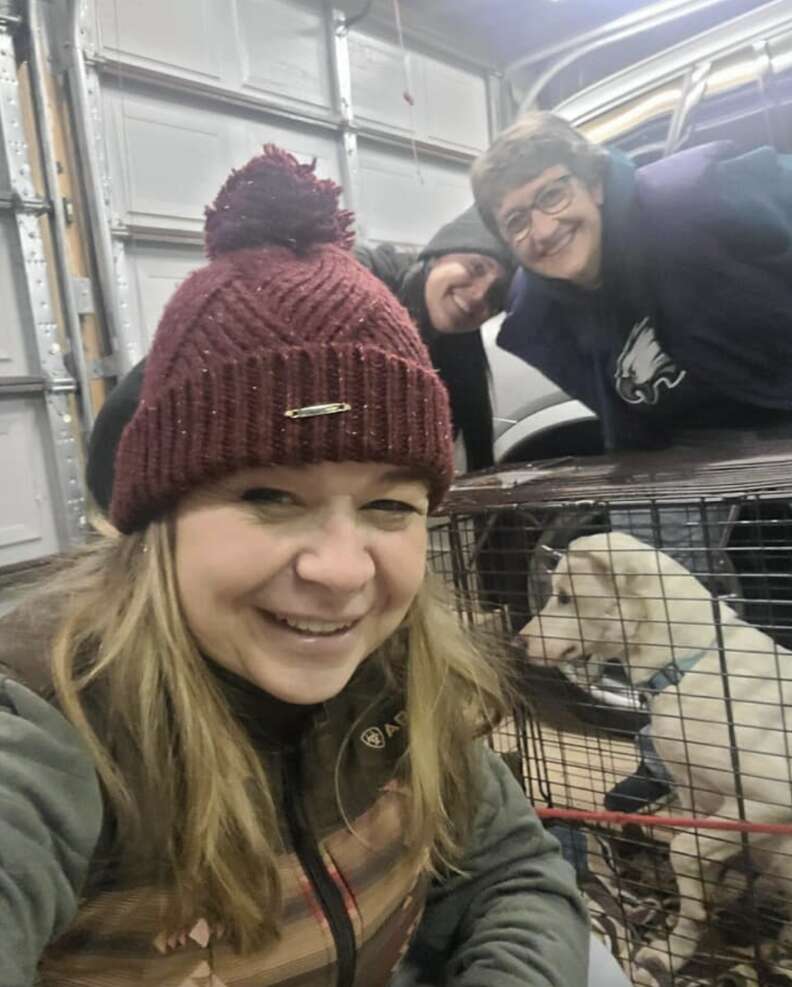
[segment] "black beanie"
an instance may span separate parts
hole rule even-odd
[[[97,506],[107,515],[109,512],[113,489],[115,456],[123,431],[133,416],[139,402],[146,360],[142,360],[123,378],[106,399],[97,416],[89,438],[86,468],[86,484]]]
[[[422,259],[427,259],[450,253],[478,253],[492,257],[502,265],[508,274],[512,271],[516,263],[507,245],[491,233],[485,226],[476,206],[472,205],[460,215],[442,227],[418,255]]]

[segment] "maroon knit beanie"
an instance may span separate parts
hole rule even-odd
[[[194,273],[178,288],[163,313],[146,366],[139,406],[123,433],[117,454],[110,517],[124,533],[139,529],[197,486],[239,469],[273,464],[294,465],[333,461],[382,462],[419,469],[429,480],[431,506],[438,505],[452,477],[452,440],[447,395],[406,311],[385,286],[357,262],[350,252],[352,214],[338,209],[339,187],[315,177],[314,167],[269,144],[262,153],[227,179],[213,206],[206,211],[205,244],[210,263]]]

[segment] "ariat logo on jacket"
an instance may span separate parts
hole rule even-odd
[[[660,398],[660,388],[663,384],[669,390],[675,388],[685,379],[686,371],[680,370],[672,360],[661,348],[657,340],[654,328],[647,317],[633,327],[618,359],[615,374],[615,384],[617,392],[623,400],[631,404],[641,404],[656,405]]]
[[[406,721],[406,711],[402,710],[395,714],[391,721],[385,723],[381,726],[370,726],[363,730],[360,736],[360,740],[367,746],[376,750],[380,750],[385,748],[388,738],[401,731]]]

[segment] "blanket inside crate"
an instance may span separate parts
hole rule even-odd
[[[650,830],[636,824],[625,827],[572,830],[568,827],[551,827],[561,838],[565,853],[574,865],[592,917],[592,925],[630,977],[633,972],[631,960],[642,946],[658,938],[666,938],[675,921],[679,900],[669,858],[668,841],[654,838]],[[656,977],[661,987],[792,987],[792,935],[782,933],[791,905],[780,900],[777,890],[741,860],[731,863],[723,872],[713,892],[710,909],[712,928],[703,936],[697,952],[678,974]]]

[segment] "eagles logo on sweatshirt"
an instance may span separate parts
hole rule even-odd
[[[661,396],[661,385],[670,390],[678,386],[685,379],[686,371],[679,369],[673,361],[661,348],[649,318],[645,317],[633,327],[618,358],[614,377],[616,390],[620,397],[629,404],[657,405]]]

